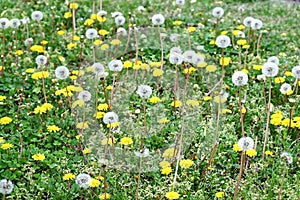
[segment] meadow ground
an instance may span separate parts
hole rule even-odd
[[[299,180],[300,148],[299,138],[300,126],[299,94],[300,78],[300,28],[300,6],[296,3],[271,0],[260,1],[166,0],[80,0],[58,1],[20,0],[10,1],[0,0],[0,152],[0,192],[3,199],[113,199],[118,200],[141,199],[179,199],[192,200],[225,199],[263,200],[278,199],[296,200],[300,198]]]

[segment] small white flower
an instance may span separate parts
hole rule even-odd
[[[91,97],[91,93],[88,91],[85,90],[81,91],[78,95],[78,99],[79,99],[85,102],[90,101]]]
[[[152,92],[152,88],[150,86],[146,85],[139,85],[137,91],[137,93],[140,97],[145,98],[149,98],[151,96]]]
[[[146,148],[143,150],[138,151],[140,152],[136,151],[133,153],[138,157],[148,157],[150,154],[149,149]]]
[[[179,5],[183,6],[185,4],[185,0],[177,0],[175,1],[176,5]]]
[[[115,22],[117,26],[120,26],[124,24],[125,22],[125,17],[121,15],[119,17],[118,15],[115,19]]]
[[[287,83],[283,83],[285,84],[282,84],[280,88],[280,92],[283,94],[285,94],[289,91],[291,90],[291,85]]]
[[[100,63],[95,63],[92,65],[93,71],[93,73],[97,75],[98,76],[102,75],[105,71],[105,70],[104,66]]]
[[[118,72],[122,71],[123,67],[123,63],[119,60],[112,60],[109,64],[109,68],[111,71]]]
[[[10,23],[10,21],[6,18],[0,18],[0,28],[3,29],[7,29],[9,27]]]
[[[269,57],[267,61],[268,62],[272,62],[276,64],[277,65],[279,65],[279,61],[278,57],[274,56],[270,57]]]
[[[43,13],[39,11],[35,11],[33,12],[32,12],[31,16],[32,20],[37,21],[39,21],[43,19]]]
[[[248,137],[242,137],[240,140],[239,138],[238,145],[241,149],[243,151],[250,150],[248,149],[253,149],[254,145],[254,140],[252,138]]]
[[[185,63],[186,62],[192,63],[193,61],[193,59],[196,55],[195,51],[191,50],[186,50],[188,51],[185,51],[182,55],[184,59]]]
[[[120,27],[117,29],[117,33],[119,36],[123,36],[123,37],[127,36],[127,30],[124,28]]]
[[[23,17],[25,18],[21,19],[21,21],[24,25],[29,23],[30,22],[30,18],[28,17]]]
[[[280,156],[286,163],[291,164],[293,163],[293,158],[291,154],[287,152],[282,152]]]
[[[91,183],[92,179],[90,176],[91,175],[85,174],[79,174],[76,178],[75,183],[79,185],[80,188],[88,188],[90,183]]]
[[[262,28],[263,24],[263,22],[261,20],[257,19],[253,19],[251,22],[251,27],[253,30],[257,30]]]
[[[101,10],[96,14],[101,17],[108,15],[107,14],[107,12],[103,10]]]
[[[296,66],[294,67],[293,67],[292,71],[293,75],[296,79],[300,79],[300,66]]]
[[[118,122],[118,115],[114,112],[109,112],[105,113],[105,114],[103,118],[103,122],[106,124],[111,124],[117,122]]]
[[[36,57],[35,61],[38,66],[44,66],[47,62],[47,57],[43,55],[40,55]]]
[[[243,86],[247,84],[248,80],[248,76],[245,72],[241,71],[236,71],[232,76],[232,80],[233,84],[235,84],[237,86]]]
[[[163,15],[159,14],[154,14],[156,15],[153,15],[152,19],[152,23],[155,25],[160,25],[164,24],[165,19]]]
[[[212,13],[213,17],[220,18],[223,16],[224,12],[223,8],[219,7],[217,7],[213,9]]]
[[[87,30],[85,34],[86,36],[86,38],[91,39],[97,38],[98,36],[97,30],[92,28],[91,28]]]
[[[20,20],[15,18],[16,19],[11,19],[9,23],[11,28],[18,28],[21,24]]]
[[[56,68],[55,73],[56,78],[63,80],[69,77],[69,69],[67,67],[63,66],[60,66]]]
[[[33,39],[31,38],[27,38],[24,43],[25,43],[26,46],[29,46],[33,44]]]
[[[268,62],[264,64],[262,68],[262,73],[267,77],[273,77],[277,75],[279,70],[278,66],[274,63],[272,62]]]
[[[112,12],[111,14],[112,18],[114,18],[118,16],[123,16],[123,14],[122,13],[117,11],[118,12]]]
[[[179,46],[177,47],[172,47],[170,50],[170,54],[174,53],[181,54],[182,54],[182,51],[180,47]]]
[[[13,183],[9,180],[7,179],[2,179],[0,182],[0,193],[4,194],[2,195],[9,194],[12,192],[12,191],[14,187]]]
[[[216,40],[216,45],[220,48],[225,48],[229,46],[230,44],[230,38],[226,35],[221,35],[217,37]]]
[[[251,27],[252,21],[255,19],[252,17],[246,17],[243,21],[244,26],[249,27]]]
[[[265,81],[266,80],[266,76],[263,74],[259,75],[257,75],[257,79],[260,81]]]
[[[169,60],[171,64],[175,64],[178,65],[182,63],[183,61],[183,57],[182,55],[175,52],[171,52],[170,57],[169,55]]]

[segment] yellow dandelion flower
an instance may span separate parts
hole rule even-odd
[[[72,13],[70,12],[65,12],[64,14],[64,18],[66,18],[67,19],[72,17]]]
[[[109,45],[108,44],[105,44],[101,45],[100,49],[103,51],[106,51],[109,47]]]
[[[239,39],[238,41],[237,39],[237,44],[241,46],[246,45],[247,44],[247,40],[243,39]]]
[[[75,126],[79,129],[88,129],[89,127],[88,122],[83,122],[85,123],[82,122],[80,122]]]
[[[169,148],[165,150],[162,156],[167,159],[169,159],[173,157],[177,154],[178,151],[177,150],[175,151],[173,147],[171,148]]]
[[[288,76],[293,76],[293,73],[289,71],[287,71],[283,74],[285,74],[285,76],[290,77]]]
[[[102,139],[101,143],[104,147],[104,145],[108,145],[112,146],[112,142],[116,143],[116,139],[108,138],[110,139],[106,138],[103,138],[105,139]]]
[[[196,100],[187,100],[186,104],[190,106],[193,106],[194,107],[199,105],[199,102]]]
[[[100,35],[104,36],[109,34],[110,33],[106,30],[102,29],[98,31],[99,35]]]
[[[148,100],[153,104],[155,104],[162,101],[159,97],[153,96]]]
[[[70,9],[78,9],[79,6],[78,3],[70,3],[69,6]]]
[[[183,159],[185,160],[181,160],[179,164],[181,168],[187,169],[187,168],[191,167],[194,163],[192,160],[188,159]]]
[[[56,132],[61,130],[58,126],[54,125],[51,125],[47,126],[47,128],[49,132]]]
[[[229,32],[227,31],[223,31],[222,30],[221,35],[225,35]]]
[[[171,166],[170,162],[166,161],[161,161],[159,164],[161,168],[171,167],[169,166]]]
[[[90,154],[92,152],[90,148],[87,148],[83,150],[83,154]]]
[[[183,23],[181,22],[183,21],[177,20],[173,22],[173,25],[175,26],[179,26]]]
[[[218,68],[214,65],[210,65],[206,66],[206,71],[209,72],[215,72],[217,69]]]
[[[248,156],[253,158],[254,157],[257,155],[257,151],[254,149],[248,149],[250,150],[246,150],[246,153]]]
[[[225,193],[223,192],[217,192],[215,195],[215,197],[220,198],[224,197],[225,195]]]
[[[106,199],[110,199],[111,195],[107,193],[106,193],[99,195],[99,198],[102,200]]]
[[[121,43],[121,41],[117,39],[113,39],[111,42],[112,45],[120,45]]]
[[[77,47],[77,44],[75,43],[69,43],[67,46],[68,49],[71,50]]]
[[[45,155],[44,154],[36,153],[38,154],[35,154],[31,157],[36,161],[43,161],[45,159]]]
[[[237,29],[242,30],[246,29],[245,28],[245,26],[243,25],[239,25],[237,28]]]
[[[133,64],[131,61],[125,61],[123,65],[125,69],[126,68],[131,68]]]
[[[104,117],[105,113],[106,112],[97,112],[96,115],[97,120],[98,119],[102,119]]]
[[[6,99],[6,96],[4,96],[0,95],[0,101],[2,101]]]
[[[176,100],[172,102],[171,105],[172,106],[177,108],[181,106],[182,106],[182,105],[181,101],[177,100]]]
[[[112,90],[113,88],[114,87],[110,85],[105,88],[108,90]]]
[[[269,156],[267,155],[273,155],[273,152],[272,152],[268,150],[266,152],[265,150],[265,155]]]
[[[161,169],[161,174],[166,175],[168,175],[172,172],[172,168],[170,167],[166,167]]]
[[[72,173],[68,173],[63,176],[63,180],[71,180],[75,179],[75,175]]]
[[[61,30],[60,30],[56,33],[59,35],[64,35],[65,33],[65,31]]]
[[[80,37],[75,35],[74,35],[72,39],[74,41],[79,41],[80,39]]]
[[[101,111],[105,111],[109,108],[108,104],[104,103],[103,104],[99,104],[97,108],[97,109]]]
[[[276,82],[274,83],[284,83],[285,82],[285,78],[281,77],[276,77],[274,81]]]
[[[93,177],[89,185],[89,186],[93,188],[101,186],[100,185],[100,181],[94,178]]]
[[[238,144],[234,144],[233,146],[233,150],[237,152],[241,151],[242,150],[239,146]]]
[[[120,122],[115,122],[113,123],[107,124],[107,128],[118,128],[116,127],[120,126]]]
[[[180,196],[178,192],[170,191],[172,192],[167,192],[165,196],[167,199],[171,200],[178,199]]]
[[[212,99],[211,96],[204,96],[203,99],[204,101],[208,101]]]
[[[220,58],[219,63],[221,65],[228,66],[231,60],[231,58],[227,57],[223,57],[225,58]]]
[[[255,70],[260,71],[262,69],[262,65],[254,65],[253,68]]]
[[[1,148],[5,150],[9,149],[13,147],[13,145],[9,143],[5,143],[1,145]]]
[[[162,76],[164,72],[163,71],[163,70],[156,68],[153,70],[153,76],[156,77]]]
[[[171,121],[166,118],[162,118],[158,120],[158,123],[163,124],[170,122]]]
[[[104,16],[97,16],[97,20],[102,23],[103,22],[105,22],[107,18]]]
[[[196,27],[188,27],[188,29],[187,29],[189,33],[195,32],[196,31]]]
[[[126,146],[132,144],[133,142],[133,140],[129,137],[123,137],[122,139],[121,137],[120,144],[121,144]]]
[[[12,119],[9,117],[3,117],[0,119],[0,123],[3,125],[4,125],[8,124],[12,122]]]

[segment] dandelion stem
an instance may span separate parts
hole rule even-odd
[[[267,119],[265,132],[264,139],[263,147],[262,158],[264,161],[265,150],[268,137],[269,128],[270,112],[271,96],[271,80],[270,78],[269,87],[269,96],[267,108]]]
[[[163,39],[160,29],[159,25],[158,27],[158,31],[160,40],[161,50],[161,71],[163,69],[164,57],[164,52]]]
[[[75,34],[76,28],[76,21],[75,16],[76,18],[75,14],[76,15],[74,7],[72,10],[72,36],[76,35]],[[73,4],[74,2],[74,0],[73,0]]]
[[[2,70],[1,68],[0,73],[3,77],[4,75],[4,67],[5,61],[4,57],[5,43],[5,32],[3,28],[2,35],[2,52],[1,57],[2,55]]]
[[[262,37],[263,32],[260,32],[260,33],[257,43],[257,56],[259,56],[259,55],[260,41]]]
[[[294,111],[295,110],[295,106],[297,102],[298,86],[298,78],[297,78],[294,85],[294,89],[292,90],[295,90],[295,101],[291,109],[290,110],[290,114],[289,127],[287,133],[288,135],[291,129],[292,120]]]
[[[284,180],[286,173],[286,169],[287,171],[286,166],[285,164],[284,167],[282,175],[280,187],[278,195],[278,200],[281,200],[282,189],[283,187]]]
[[[241,87],[239,87],[239,92],[238,90],[239,96],[239,100],[238,100],[240,112],[240,118],[242,129],[242,134],[243,138],[245,134],[244,133],[244,122],[242,110],[241,95]]]
[[[102,9],[103,4],[102,0],[99,0],[99,6],[100,12]]]
[[[234,193],[233,200],[237,200],[236,199],[238,195],[238,191],[242,176],[243,172],[243,168],[245,161],[245,153],[243,150],[241,153],[241,160],[240,169],[238,177],[237,184],[236,184]]]

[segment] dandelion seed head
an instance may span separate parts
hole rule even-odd
[[[247,84],[248,80],[248,75],[244,72],[242,71],[239,71],[235,72],[232,76],[232,80],[233,84],[235,84],[237,86],[243,86]]]
[[[89,39],[94,39],[98,37],[98,34],[96,29],[90,28],[89,30],[88,28],[85,34],[86,38]]]
[[[188,51],[185,51],[182,55],[184,59],[184,61],[191,63],[193,62],[193,59],[196,55],[195,51],[191,50],[186,50]]]
[[[122,71],[123,67],[123,63],[119,60],[112,60],[109,64],[109,68],[111,71],[118,72]]]
[[[280,88],[280,92],[283,94],[287,94],[287,92],[291,90],[291,85],[287,83],[283,83],[285,84],[282,84]]]
[[[37,21],[39,21],[43,19],[43,13],[40,11],[35,11],[33,12],[32,12],[31,16],[32,20]]]
[[[123,25],[125,22],[125,17],[121,15],[120,15],[116,17],[115,20],[116,25],[119,26]]]
[[[111,124],[117,122],[118,122],[118,115],[114,112],[109,112],[105,113],[105,114],[103,118],[103,122],[106,124]]]
[[[283,160],[284,161],[288,164],[292,164],[293,163],[293,159],[292,154],[291,154],[287,152],[282,152],[280,156]]]
[[[243,138],[239,139],[238,143],[237,143],[241,150],[244,151],[251,149],[255,148],[254,147],[254,140],[250,137],[241,137]]]
[[[117,30],[117,34],[123,37],[127,36],[127,30],[125,28],[119,27]]]
[[[164,16],[160,14],[157,14],[153,15],[152,19],[152,23],[155,25],[160,25],[164,24],[165,20]]]
[[[226,35],[221,35],[217,37],[216,40],[216,45],[220,48],[225,48],[229,46],[230,44],[230,38]]]
[[[69,77],[69,69],[67,67],[63,66],[60,66],[56,68],[55,73],[56,78],[63,80]],[[47,63],[47,60],[46,61]]]
[[[146,85],[139,85],[137,91],[137,93],[140,97],[145,98],[149,98],[151,96],[152,92],[152,88],[150,86]]]
[[[19,19],[13,18],[15,19],[11,19],[9,23],[11,28],[15,28],[14,29],[18,28],[21,24],[21,23]]]
[[[91,97],[91,93],[89,91],[85,90],[81,91],[78,95],[78,99],[79,99],[85,102],[90,101]]]
[[[272,56],[268,58],[267,62],[271,62],[277,64],[275,65],[279,65],[279,61],[278,57],[274,56]]]
[[[100,63],[95,63],[92,65],[93,71],[93,73],[97,75],[98,76],[100,76],[104,74],[105,70],[104,66]]]
[[[272,62],[268,62],[264,64],[262,68],[262,73],[267,77],[273,77],[277,75],[279,70],[278,65]]]
[[[175,1],[176,5],[184,6],[183,5],[185,4],[185,0],[177,0]]]
[[[262,28],[263,24],[263,22],[261,20],[257,19],[253,19],[251,22],[251,27],[253,30],[257,30]]]
[[[300,79],[300,66],[296,66],[294,67],[293,67],[292,71],[293,75],[296,79]]]
[[[0,182],[0,193],[4,194],[2,195],[9,194],[12,192],[12,191],[14,187],[13,183],[9,180],[7,179],[2,179]]]
[[[10,23],[10,21],[6,18],[0,18],[0,28],[3,29],[7,29],[9,27]]]
[[[75,182],[75,183],[79,185],[80,188],[88,188],[90,183],[91,183],[92,179],[90,176],[91,175],[85,174],[80,174],[76,177]]]
[[[107,12],[103,10],[101,10],[96,14],[101,17],[108,15],[107,14]]]
[[[44,66],[47,62],[47,57],[43,55],[40,55],[36,57],[35,61],[38,66]]]
[[[173,64],[179,65],[180,64],[183,62],[183,57],[182,55],[175,52],[174,52],[170,54],[169,59],[170,63]]]
[[[144,148],[146,149],[143,149],[139,151],[135,151],[134,154],[138,157],[147,157],[151,154],[150,153],[148,148]]]
[[[24,43],[25,43],[26,46],[29,46],[33,44],[33,38],[27,38]]]
[[[252,17],[246,17],[243,21],[244,26],[249,27],[251,27],[252,21],[255,19]]]
[[[217,18],[221,18],[223,16],[224,12],[223,8],[219,7],[215,7],[212,12],[213,17]]]

